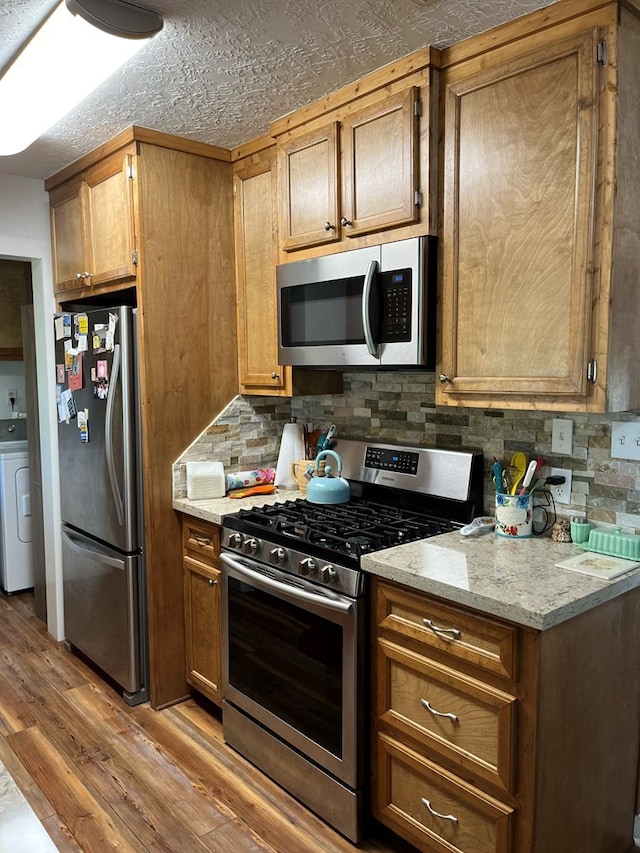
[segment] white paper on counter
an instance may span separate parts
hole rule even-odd
[[[586,574],[606,580],[610,580],[633,569],[640,567],[640,563],[625,559],[591,552],[587,552],[568,558],[555,564],[557,567]]]

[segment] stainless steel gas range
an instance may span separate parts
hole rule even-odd
[[[352,493],[348,504],[324,505],[297,499],[241,511],[225,518],[222,543],[223,591],[223,730],[225,741],[356,844],[361,839],[367,788],[367,576],[360,568],[360,558],[364,554],[460,528],[482,512],[483,454],[340,439],[337,447]]]

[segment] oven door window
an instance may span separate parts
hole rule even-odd
[[[337,757],[342,758],[343,660],[343,629],[341,625],[285,601],[276,596],[229,577],[228,584],[228,631],[229,683],[236,689]]]

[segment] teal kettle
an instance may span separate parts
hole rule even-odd
[[[318,454],[315,461],[317,470],[319,460],[328,456],[333,457],[337,465],[337,476],[330,476],[331,466],[324,467],[327,476],[321,477],[313,476],[308,485],[306,498],[308,502],[319,504],[338,504],[348,502],[350,498],[350,487],[348,481],[341,477],[342,463],[338,454],[331,450],[324,450]]]

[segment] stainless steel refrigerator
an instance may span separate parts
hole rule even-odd
[[[147,626],[145,584],[138,391],[136,353],[136,310],[126,306],[68,311],[55,316],[56,360],[56,391],[58,406],[65,640],[68,648],[81,652],[121,688],[125,700],[132,705],[148,700]]]

